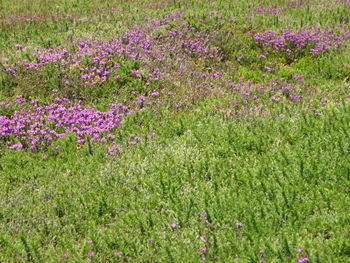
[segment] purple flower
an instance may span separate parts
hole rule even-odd
[[[122,252],[118,251],[119,252],[115,252],[115,256],[117,257],[121,257],[122,256]]]
[[[93,257],[94,256],[94,252],[93,251],[89,251],[88,254],[89,257]]]
[[[243,227],[243,223],[241,221],[237,221],[236,224],[237,227],[239,228]]]
[[[171,226],[174,230],[178,225],[178,222],[174,221],[171,225]]]
[[[299,258],[298,261],[298,263],[302,263],[309,262],[309,258],[307,257],[302,257],[304,258]]]
[[[88,240],[88,241],[86,242],[90,244],[94,242],[92,240]]]
[[[203,252],[203,253],[207,251],[207,248],[206,247],[202,247],[201,249],[200,247],[201,252]]]
[[[220,78],[221,77],[223,73],[221,72],[216,72],[212,75],[216,78]]]
[[[271,99],[271,101],[279,102],[281,99],[281,98],[274,96],[272,96]]]
[[[14,150],[18,149],[22,149],[23,147],[22,143],[19,143],[15,144],[9,147],[9,149],[16,149]]]
[[[63,257],[65,258],[69,258],[70,256],[70,254],[68,253],[64,253]]]
[[[115,153],[114,149],[108,149],[108,154],[112,156],[115,156],[116,153]]]
[[[152,134],[148,135],[148,139],[151,139],[156,136],[156,133],[150,133]]]

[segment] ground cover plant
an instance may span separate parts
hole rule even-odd
[[[200,1],[165,0],[107,1],[88,0],[20,1],[1,0],[0,9],[0,262],[350,262],[350,91],[350,6],[348,0]]]

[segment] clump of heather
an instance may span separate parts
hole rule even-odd
[[[283,103],[293,104],[302,102],[304,95],[308,92],[303,75],[295,75],[289,80],[282,78],[275,78],[271,79],[265,83],[261,83],[255,84],[250,80],[245,81],[243,76],[237,84],[229,80],[227,84],[231,99],[229,109],[219,110],[221,113],[232,115],[242,115],[261,114],[268,115],[271,108],[278,104]]]
[[[285,29],[281,34],[271,30],[261,33],[257,33],[252,35],[257,44],[261,49],[265,56],[273,54],[274,55],[280,56],[285,58],[287,63],[291,63],[306,55],[316,56],[322,54],[331,49],[337,49],[344,45],[349,43],[350,37],[350,31],[341,27],[342,30],[335,30],[332,28],[322,29],[319,27],[308,27],[293,33],[290,29]]]
[[[96,107],[90,106],[84,107],[81,102],[74,103],[67,99],[55,98],[54,102],[46,104],[39,102],[39,100],[34,100],[29,103],[25,103],[21,98],[15,103],[20,103],[22,107],[9,114],[0,115],[0,133],[1,137],[0,141],[10,149],[20,149],[24,148],[36,151],[43,150],[50,146],[53,146],[54,141],[69,134],[73,134],[77,136],[78,143],[83,143],[87,140],[91,141],[104,142],[113,141],[115,137],[112,132],[122,125],[122,118],[132,112],[129,106],[125,106],[121,104],[111,104],[108,111],[98,111]],[[0,112],[11,107],[11,102],[0,104]]]
[[[39,48],[31,52],[27,51],[29,55],[24,60],[22,54],[25,50],[24,46],[17,47],[18,51],[17,62],[13,63],[6,62],[0,69],[11,77],[9,83],[22,80],[28,82],[32,81],[38,88],[38,83],[45,82],[47,73],[55,77],[57,88],[65,92],[67,98],[87,98],[84,94],[91,90],[91,87],[100,87],[107,83],[111,83],[115,87],[113,92],[118,92],[119,88],[126,86],[140,87],[146,89],[165,77],[177,74],[183,75],[188,73],[183,70],[188,66],[198,68],[197,64],[203,61],[212,61],[215,65],[215,61],[221,57],[220,49],[214,43],[214,39],[221,33],[216,29],[222,24],[218,21],[211,29],[199,30],[189,23],[185,18],[185,13],[175,12],[168,15],[161,19],[156,19],[143,26],[134,26],[125,33],[109,39],[78,38],[69,46],[59,46],[51,48]],[[42,88],[46,89],[48,85],[44,83]],[[6,90],[12,92],[10,87]]]
[[[22,149],[28,149],[34,151],[43,151],[49,147],[54,148],[54,145],[57,140],[71,134],[75,135],[77,139],[77,143],[82,144],[86,142],[94,142],[107,144],[111,147],[107,150],[110,155],[114,155],[123,149],[119,145],[114,134],[115,130],[123,124],[122,120],[125,116],[146,110],[153,105],[161,101],[159,95],[168,96],[163,89],[161,93],[154,91],[148,96],[142,95],[137,97],[127,105],[122,103],[110,104],[107,111],[97,110],[96,106],[87,106],[80,100],[76,102],[68,99],[58,97],[58,90],[53,91],[54,100],[50,102],[44,102],[37,99],[28,102],[21,94],[14,100],[7,100],[0,102],[0,146],[5,145],[7,148],[15,150]],[[137,144],[142,141],[142,137],[132,134],[129,141],[123,143],[127,146]],[[147,138],[150,140],[157,135],[152,132]]]

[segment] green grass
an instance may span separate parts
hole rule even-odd
[[[141,136],[144,140],[138,145],[126,147],[114,157],[106,154],[106,145],[94,143],[79,145],[73,135],[59,140],[56,144],[62,147],[57,151],[51,149],[40,152],[9,150],[0,144],[0,262],[200,262],[203,256],[207,262],[260,262],[259,250],[263,249],[265,262],[296,262],[300,256],[297,248],[304,248],[311,262],[350,262],[350,102],[350,55],[349,44],[340,50],[328,52],[319,57],[306,56],[288,66],[281,58],[271,58],[281,64],[277,71],[270,73],[263,72],[257,55],[261,53],[248,34],[269,30],[297,29],[309,25],[331,26],[340,22],[349,27],[349,7],[339,2],[309,0],[307,4],[286,11],[280,15],[254,13],[253,9],[258,5],[282,5],[289,1],[228,1],[152,1],[140,0],[136,1],[58,0],[13,1],[1,0],[0,5],[0,58],[7,57],[12,61],[21,60],[37,48],[61,46],[73,47],[69,36],[102,38],[107,39],[124,32],[133,24],[146,24],[145,17],[156,18],[175,10],[186,11],[186,20],[199,29],[212,28],[214,21],[201,21],[210,12],[219,12],[225,22],[222,28],[226,38],[216,40],[215,44],[225,52],[225,60],[217,64],[211,61],[197,62],[224,70],[224,78],[231,76],[235,82],[243,76],[257,84],[273,78],[289,78],[296,73],[305,75],[306,100],[299,104],[283,103],[269,107],[269,115],[233,116],[220,110],[230,110],[230,91],[218,82],[214,82],[216,91],[204,98],[189,99],[189,79],[167,78],[152,88],[159,90],[166,88],[175,92],[174,99],[165,99],[151,109],[127,116],[122,127],[115,132],[121,143],[127,141],[131,133]],[[47,68],[41,72],[31,72],[16,79],[0,71],[0,102],[22,94],[31,99],[52,100],[51,90],[62,88],[61,82],[65,80],[58,69]],[[147,92],[143,82],[130,76],[129,71],[136,62],[124,60],[121,70],[122,80],[107,83],[94,91],[77,85],[60,91],[66,97],[82,97],[103,110],[109,103],[130,102],[130,91]],[[12,15],[29,17],[35,14],[40,18],[34,21],[6,23]],[[15,45],[20,43],[27,47],[28,51],[16,54]],[[328,105],[319,104],[320,98],[327,98]],[[184,104],[184,109],[175,110],[176,103]],[[242,53],[248,55],[238,63],[237,59]],[[236,227],[237,221],[243,222],[243,228]],[[157,134],[153,139],[146,139],[153,132]],[[172,222],[179,222],[175,229],[171,227]],[[87,257],[90,250],[95,253],[93,257]],[[207,235],[208,241],[204,243],[202,235]],[[115,252],[122,252],[121,258],[116,256]],[[63,259],[64,253],[69,253],[69,258]]]
[[[157,137],[134,148],[127,149],[121,156],[106,158],[103,149],[96,148],[93,155],[89,155],[87,149],[76,150],[76,144],[68,138],[62,142],[62,154],[44,159],[40,155],[23,152],[7,152],[2,154],[0,171],[1,193],[1,262],[15,262],[19,256],[26,262],[58,262],[64,253],[70,253],[71,259],[67,262],[81,262],[87,259],[87,253],[92,249],[95,253],[94,262],[116,262],[115,251],[122,251],[125,260],[130,259],[137,262],[197,262],[200,257],[200,248],[205,246],[199,237],[204,234],[209,238],[207,260],[218,258],[219,262],[257,262],[259,249],[265,249],[267,262],[292,262],[297,256],[297,247],[304,247],[314,262],[347,262],[349,258],[349,206],[350,146],[349,142],[350,106],[334,106],[323,109],[316,114],[302,111],[299,115],[290,114],[276,120],[247,118],[223,120],[214,116],[203,117],[202,113],[182,113],[176,116],[172,114],[161,120],[152,118],[148,120]],[[236,221],[242,221],[244,225],[241,234],[235,225]],[[173,221],[179,222],[179,227],[174,231],[170,226]],[[201,214],[204,210],[209,214],[204,218]],[[93,240],[92,244],[86,243],[89,239]],[[154,240],[154,244],[149,244],[149,240]]]

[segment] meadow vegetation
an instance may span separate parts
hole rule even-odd
[[[0,5],[0,262],[277,262],[350,262],[350,0],[234,0],[187,1],[181,0],[130,1],[80,0],[1,0]]]

